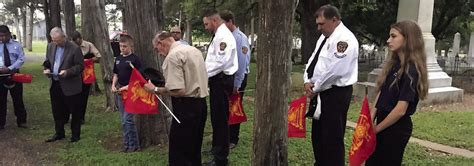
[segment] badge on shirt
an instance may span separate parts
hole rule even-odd
[[[247,54],[248,52],[248,48],[246,47],[242,47],[242,52],[243,54]]]
[[[223,51],[224,51],[227,45],[225,42],[221,42],[220,45],[220,50]]]
[[[338,58],[343,58],[347,55],[344,52],[346,51],[348,47],[348,43],[344,41],[339,41],[337,44],[337,52],[334,53],[334,55]]]
[[[227,46],[228,45],[224,42],[222,42],[218,45],[220,46],[220,50],[218,51],[218,55],[220,55],[224,56],[225,55],[225,51],[224,51]]]

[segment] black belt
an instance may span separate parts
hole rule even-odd
[[[221,72],[216,75],[209,78],[209,81],[214,81],[222,79],[226,77],[231,77],[235,75],[227,75],[222,72]]]

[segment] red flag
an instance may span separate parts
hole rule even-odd
[[[139,72],[137,69],[133,68],[131,76],[129,82],[125,100],[124,104],[125,106],[125,111],[132,114],[158,114],[157,100],[156,96],[154,94],[147,92],[144,88],[144,84],[148,83],[147,82]]]
[[[229,125],[242,123],[247,121],[247,118],[244,111],[243,110],[242,102],[241,101],[242,99],[240,93],[238,94],[234,94],[229,97],[229,118],[228,123]]]
[[[306,102],[306,96],[303,96],[299,98],[294,100],[290,103],[290,106],[288,112],[288,137],[299,138],[305,138],[306,134],[306,124],[305,120]]]
[[[12,77],[10,78],[14,81],[20,83],[31,83],[32,81],[32,75],[30,74],[17,73],[13,73]]]
[[[127,99],[127,94],[128,96],[127,92],[128,94],[128,90],[122,90],[120,93],[120,94],[122,98],[122,102],[125,103]]]
[[[91,84],[95,82],[96,80],[95,74],[94,71],[94,64],[92,59],[85,59],[84,62],[84,68],[82,76],[83,76],[83,83],[86,84]]]
[[[365,96],[362,106],[361,111],[353,136],[352,144],[349,153],[349,166],[359,166],[366,161],[375,150],[376,142],[376,138],[372,123],[371,118],[367,96]]]

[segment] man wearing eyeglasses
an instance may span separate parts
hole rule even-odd
[[[182,39],[182,35],[181,30],[178,26],[175,26],[170,29],[172,30],[170,30],[173,37],[178,44],[188,45],[190,44],[186,41]]]

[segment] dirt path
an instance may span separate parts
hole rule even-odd
[[[5,126],[5,129],[0,131],[0,147],[1,151],[0,156],[0,165],[39,165],[44,162],[41,161],[41,154],[46,151],[47,147],[48,146],[39,144],[39,142],[35,142],[31,139],[22,137],[22,132],[25,132],[25,130],[33,130],[31,129],[24,129],[16,127],[16,125],[10,123]],[[8,117],[14,117],[14,115],[8,115]],[[6,122],[12,121],[11,118]]]

